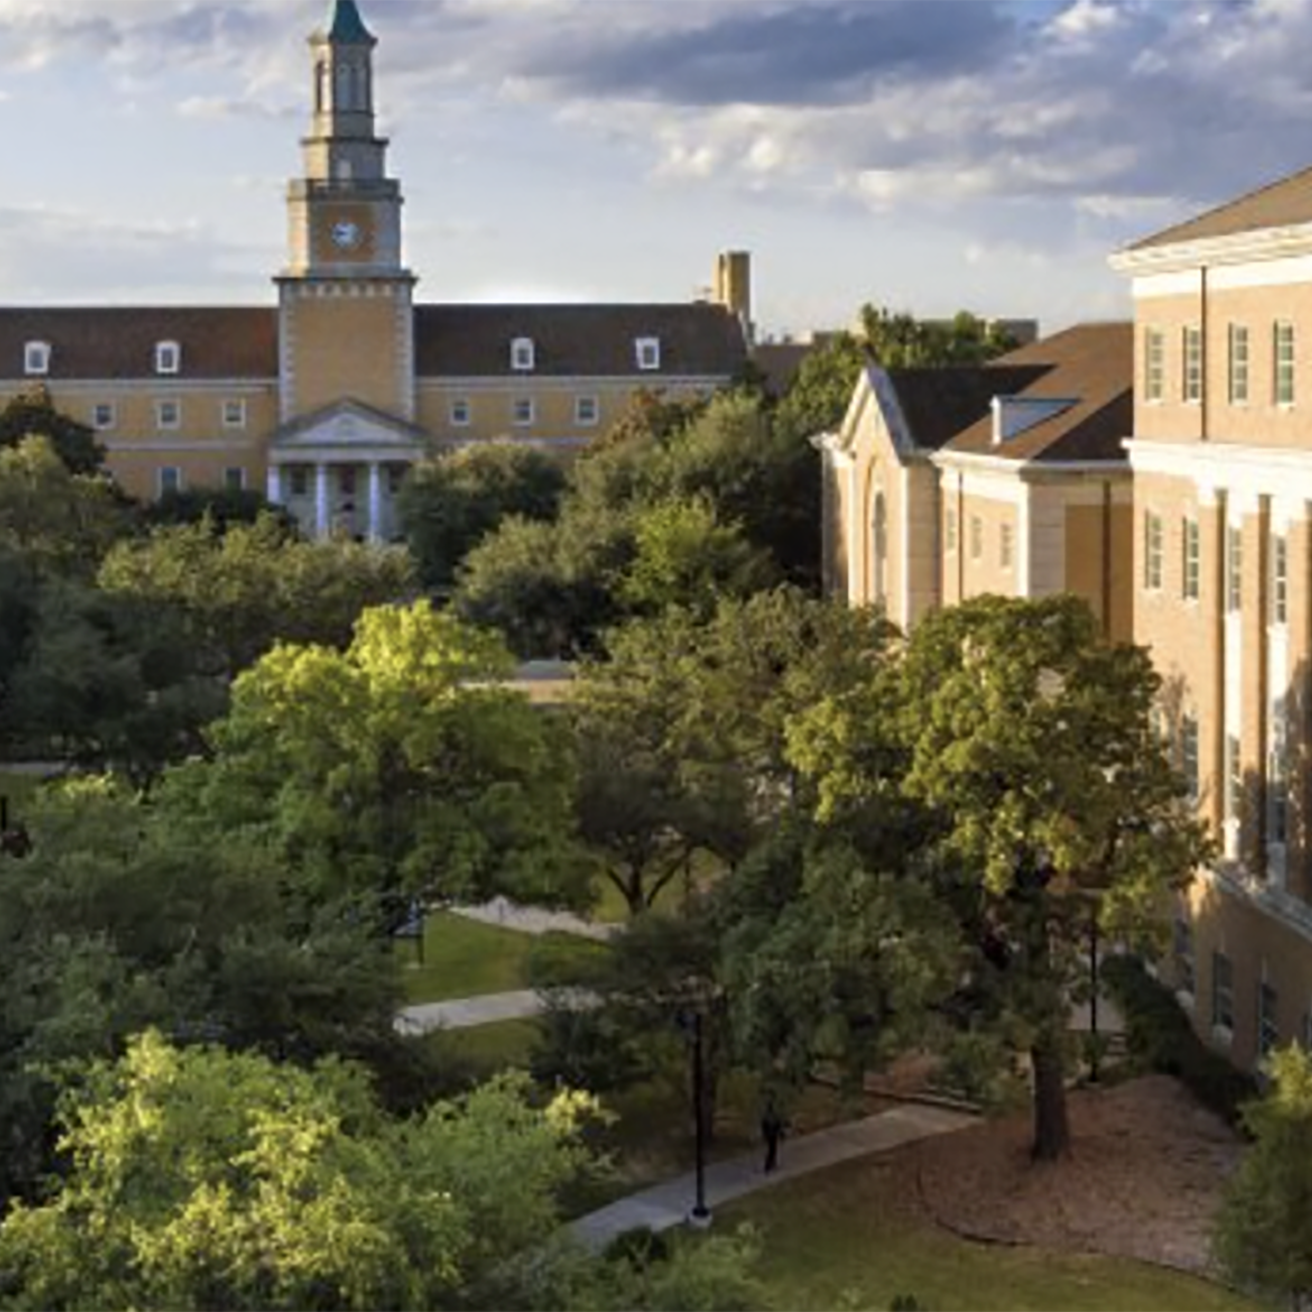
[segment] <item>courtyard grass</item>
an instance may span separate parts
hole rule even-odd
[[[938,1227],[922,1215],[907,1196],[908,1174],[887,1158],[867,1157],[808,1175],[718,1209],[715,1226],[727,1229],[750,1222],[762,1240],[760,1271],[774,1309],[843,1307],[851,1312],[886,1310],[897,1296],[913,1296],[920,1308],[939,1312],[1110,1312],[1120,1309],[1154,1312],[1248,1312],[1261,1306],[1217,1284],[1130,1259],[970,1242]]]
[[[537,937],[518,931],[470,920],[446,911],[426,916],[423,963],[418,962],[417,943],[402,940],[395,949],[402,966],[404,991],[410,1005],[521,990],[532,987],[530,964],[535,954],[550,954],[555,960],[576,958],[582,963],[605,946],[567,934],[549,934]]]
[[[8,797],[11,819],[22,820],[22,807],[39,787],[43,781],[40,777],[29,773],[0,769],[0,796]]]

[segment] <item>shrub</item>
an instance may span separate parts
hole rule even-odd
[[[1129,1053],[1142,1067],[1179,1078],[1201,1103],[1224,1118],[1231,1125],[1242,1129],[1240,1112],[1243,1104],[1257,1095],[1259,1089],[1255,1078],[1203,1043],[1169,987],[1152,977],[1139,957],[1117,955],[1102,965],[1102,979],[1125,1016]]]

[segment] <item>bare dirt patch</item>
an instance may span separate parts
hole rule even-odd
[[[1031,1124],[1028,1114],[1017,1114],[917,1145],[900,1163],[927,1212],[935,1221],[970,1238],[1126,1256],[1200,1273],[1208,1271],[1208,1233],[1224,1182],[1242,1154],[1241,1140],[1220,1119],[1200,1106],[1182,1085],[1167,1076],[1152,1075],[1106,1087],[1074,1090],[1069,1098],[1073,1148],[1070,1158],[1055,1164],[1032,1164],[1029,1155]]]

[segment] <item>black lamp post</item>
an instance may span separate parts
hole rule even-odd
[[[711,1214],[706,1202],[705,1176],[707,1128],[705,1122],[705,1083],[703,1029],[703,1016],[701,1010],[694,1007],[680,1012],[678,1022],[691,1044],[691,1079],[695,1132],[695,1201],[688,1218],[693,1226],[703,1228],[711,1224]]]
[[[1090,979],[1090,1040],[1089,1051],[1090,1083],[1097,1083],[1099,1079],[1099,1017],[1098,1013],[1099,991],[1099,943],[1098,902],[1096,896],[1091,901],[1089,929]]]

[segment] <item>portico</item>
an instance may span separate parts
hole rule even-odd
[[[419,427],[355,401],[346,400],[283,426],[276,434],[269,453],[267,493],[269,501],[289,509],[307,533],[320,538],[340,533],[362,540],[383,543],[394,539],[399,532],[394,503],[406,470],[429,452],[424,436]]]

